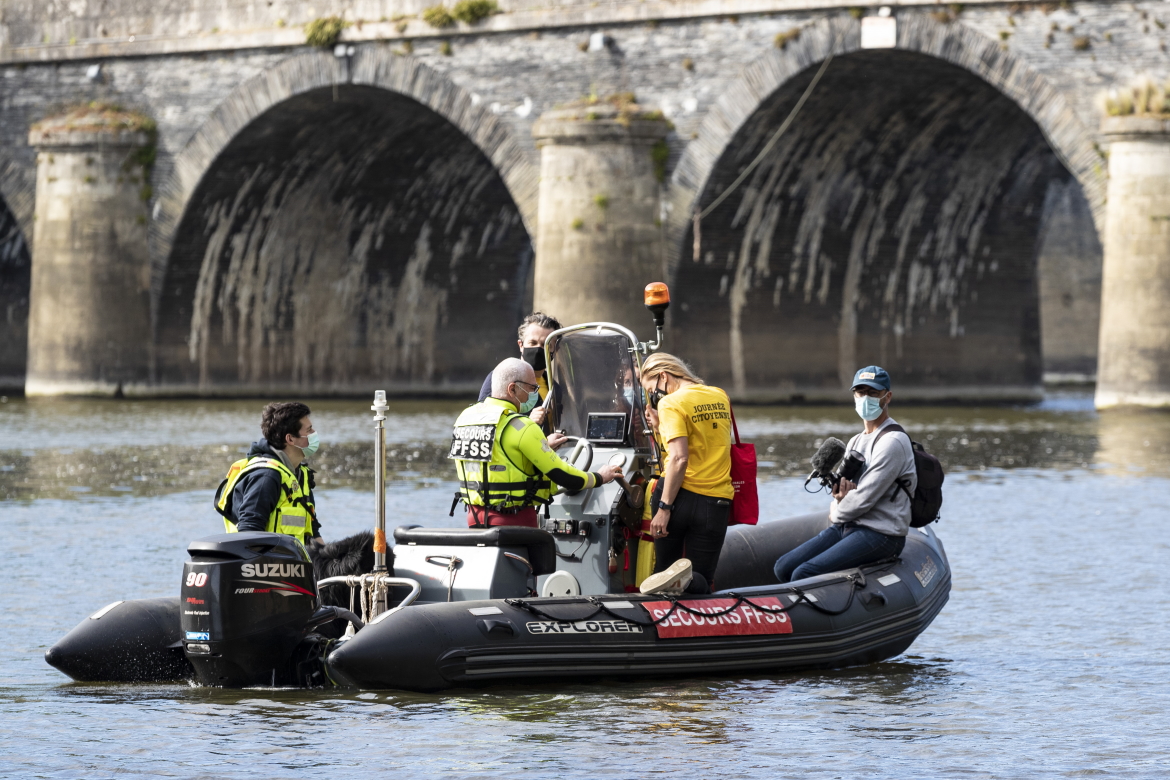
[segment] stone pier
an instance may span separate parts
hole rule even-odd
[[[93,104],[34,124],[29,134],[29,144],[37,150],[35,217],[29,309],[27,395],[121,395],[146,385],[149,379],[150,285],[147,234],[147,205],[153,146],[153,124],[143,116]]]
[[[1125,406],[1170,407],[1170,121],[1151,117],[1107,117],[1102,124],[1102,131],[1111,142],[1104,250],[1098,380],[1095,402],[1098,408]]]
[[[641,301],[644,285],[664,278],[664,234],[660,195],[665,166],[667,123],[657,112],[649,112],[617,97],[610,101],[582,101],[577,105],[548,112],[536,123],[533,133],[541,153],[540,181],[533,305],[567,324],[589,321],[618,322],[641,334],[648,334],[649,320]]]

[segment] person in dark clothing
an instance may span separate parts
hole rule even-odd
[[[224,518],[227,532],[252,531],[283,533],[296,537],[306,545],[311,541],[324,544],[315,508],[313,471],[303,462],[317,451],[319,441],[311,421],[309,407],[301,402],[271,403],[263,409],[261,427],[264,439],[253,443],[246,457],[232,464],[216,495],[216,509]]]
[[[545,409],[540,405],[548,395],[549,389],[545,371],[543,346],[549,335],[562,327],[559,321],[541,312],[533,312],[524,319],[518,330],[518,343],[522,359],[533,367],[537,380],[539,397],[531,399],[533,406],[518,410],[543,427],[545,417]],[[488,373],[481,387],[477,402],[481,403],[492,394],[493,371]]]

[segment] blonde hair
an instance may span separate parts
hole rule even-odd
[[[687,380],[696,384],[705,384],[703,379],[695,375],[688,365],[676,356],[665,353],[654,353],[643,362],[641,369],[641,376],[643,381],[650,380],[656,380],[660,374],[665,373]]]

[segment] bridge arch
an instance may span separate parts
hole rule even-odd
[[[1071,188],[1100,225],[1105,182],[1102,159],[1089,132],[1059,92],[1025,62],[963,25],[938,23],[922,13],[900,13],[896,49],[861,50],[858,22],[842,18],[811,24],[783,49],[772,49],[747,69],[711,110],[671,176],[668,268],[689,326],[679,348],[701,356],[700,371],[751,398],[832,397],[847,383],[857,365],[883,363],[904,377],[903,388],[920,397],[1024,397],[1038,393],[1041,375],[1036,267],[1049,200]],[[760,151],[830,53],[835,59],[793,126],[737,191],[703,221],[701,262],[691,262],[690,214],[712,202]],[[720,290],[719,301],[704,301],[700,291]],[[770,357],[756,367],[752,355]]]
[[[478,146],[499,171],[531,234],[534,230],[539,175],[521,146],[512,139],[510,129],[489,111],[480,107],[471,93],[414,58],[395,55],[386,47],[360,47],[348,61],[318,50],[299,53],[242,83],[218,106],[175,157],[172,168],[158,189],[151,235],[155,268],[151,272],[156,292],[165,272],[177,228],[193,193],[215,160],[249,123],[280,102],[310,91],[342,85],[365,85],[384,89],[412,98],[448,120]]]
[[[927,55],[965,69],[1009,97],[1035,121],[1058,156],[1082,187],[1098,226],[1102,226],[1107,175],[1093,132],[1083,124],[1060,92],[1021,58],[1001,48],[999,43],[963,25],[938,22],[923,13],[899,14],[896,50]],[[831,18],[802,27],[800,36],[781,49],[772,48],[743,71],[708,112],[697,132],[697,138],[688,144],[672,173],[669,197],[671,201],[669,267],[673,272],[681,254],[683,237],[689,227],[695,201],[705,189],[717,163],[748,120],[787,82],[831,55],[837,56],[861,51],[860,25],[853,19]]]
[[[532,253],[527,225],[533,223],[537,178],[504,124],[448,79],[408,57],[395,56],[384,47],[368,47],[345,59],[319,52],[301,53],[243,84],[221,104],[179,154],[159,196],[153,238],[152,297],[156,385],[181,391],[267,392],[283,386],[303,392],[363,392],[375,385],[404,391],[445,386],[461,392],[482,379],[483,356],[500,354],[514,338],[513,321],[530,296]]]

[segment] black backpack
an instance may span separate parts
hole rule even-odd
[[[907,484],[900,480],[895,481],[895,491],[891,501],[899,488],[909,497],[911,506],[911,527],[920,528],[938,519],[943,500],[942,487],[945,475],[940,461],[925,450],[922,444],[911,440],[917,478],[916,490],[911,494]],[[874,442],[874,447],[887,432],[906,432],[900,425],[894,424],[882,428]]]

